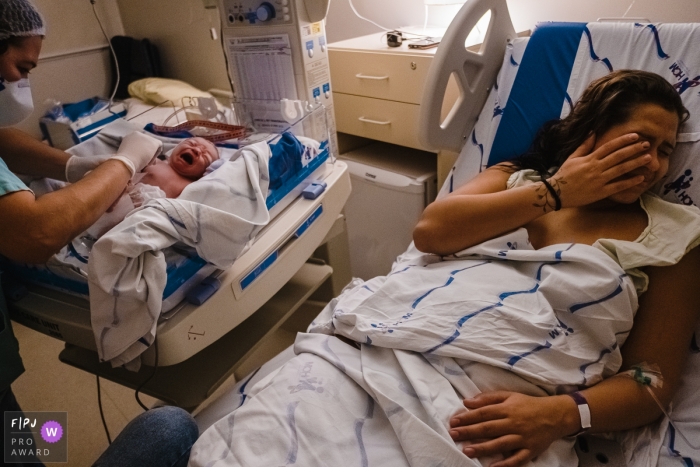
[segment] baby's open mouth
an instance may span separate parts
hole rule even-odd
[[[185,153],[187,152],[183,153],[180,156],[183,161],[185,161],[188,165],[192,165],[194,161],[194,160],[193,156],[189,153]]]

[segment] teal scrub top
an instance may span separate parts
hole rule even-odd
[[[10,385],[24,370],[21,358],[19,354],[19,345],[13,333],[2,287],[0,287],[0,394],[3,394]],[[29,190],[27,186],[9,170],[4,162],[0,157],[0,197],[13,192],[24,190]],[[0,271],[0,284],[2,281],[2,271]]]

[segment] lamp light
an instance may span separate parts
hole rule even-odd
[[[462,4],[466,2],[466,0],[423,0],[423,3],[427,6],[448,5],[457,5]]]

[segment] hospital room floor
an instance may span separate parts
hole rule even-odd
[[[108,446],[97,403],[96,376],[58,361],[58,355],[63,349],[64,343],[12,321],[14,332],[19,342],[21,354],[26,370],[11,386],[22,409],[26,411],[68,411],[68,461],[67,466],[90,466]],[[203,408],[227,388],[235,384],[235,378],[241,378],[293,343],[297,332],[303,331],[326,303],[309,301],[304,304],[257,350],[240,365],[234,374],[206,401],[199,408]],[[133,390],[101,378],[101,387],[103,411],[112,439],[125,427],[127,423],[143,411],[136,401]],[[142,402],[149,407],[159,401],[146,395],[140,395]]]
[[[96,376],[65,364],[58,360],[58,356],[65,343],[13,322],[13,328],[20,345],[20,351],[26,370],[11,386],[22,409],[26,411],[68,411],[68,463],[62,465],[75,466],[90,466],[106,448],[108,444],[100,416],[97,400]],[[113,439],[126,425],[132,419],[144,410],[136,402],[133,390],[100,378],[103,410],[110,433]],[[157,400],[146,395],[140,395],[142,402],[148,406],[152,405]]]

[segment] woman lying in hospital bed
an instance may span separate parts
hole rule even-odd
[[[665,176],[680,124],[688,115],[676,91],[662,77],[646,72],[617,71],[592,83],[567,118],[543,128],[527,156],[490,168],[459,189],[427,207],[414,233],[416,248],[399,258],[388,276],[355,283],[329,305],[295,344],[296,357],[249,389],[243,404],[206,431],[192,449],[190,466],[217,465],[478,465],[472,458],[494,467],[514,467],[531,461],[543,466],[575,466],[579,464],[568,436],[583,432],[616,432],[627,453],[654,463],[663,436],[652,428],[633,429],[657,421],[677,387],[698,317],[700,258],[700,213],[696,208],[666,203],[647,191]]]

